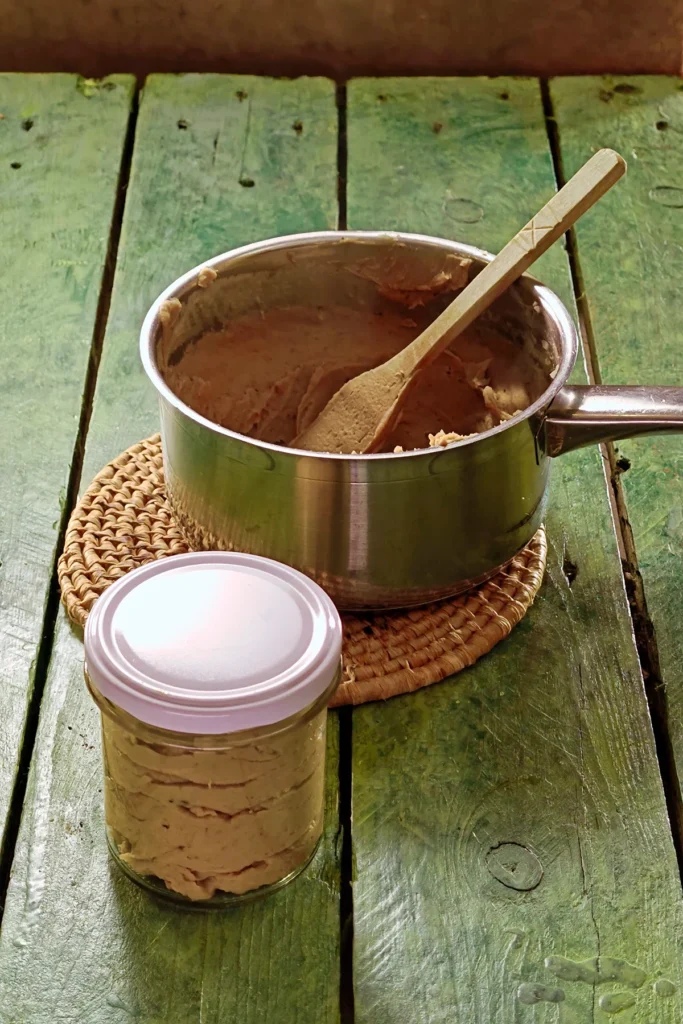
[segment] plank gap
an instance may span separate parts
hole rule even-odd
[[[683,802],[670,730],[667,692],[662,676],[654,625],[649,612],[633,534],[620,477],[625,468],[620,464],[613,443],[600,445],[622,562],[622,570],[657,756],[680,877],[683,884]],[[567,250],[576,303],[579,315],[584,356],[590,383],[602,383],[596,343],[586,295],[575,229],[567,232]],[[557,186],[561,188],[567,181],[562,159],[560,135],[548,80],[541,79],[541,89],[546,126]]]
[[[141,87],[137,79],[122,153],[113,213],[101,286],[96,313],[92,342],[85,383],[77,439],[71,469],[63,518],[64,532],[72,510],[76,503],[81,480],[86,440],[92,412],[95,391],[109,313],[124,211],[132,161]],[[60,534],[60,541],[58,545],[58,558],[65,538]]]
[[[683,800],[669,724],[670,720],[667,691],[662,674],[654,624],[649,612],[632,529],[620,477],[623,470],[618,466],[614,444],[605,445],[607,453],[607,468],[619,541],[623,551],[622,565],[626,590],[657,754],[680,876],[683,885]]]
[[[339,834],[341,838],[340,880],[340,1024],[353,1024],[354,1018],[353,959],[353,890],[352,799],[352,735],[353,713],[351,707],[340,708],[339,715]]]
[[[344,231],[347,227],[347,177],[348,159],[347,136],[347,89],[346,84],[337,84],[336,89],[336,101],[338,116],[337,172],[338,229]]]
[[[341,1024],[353,1024],[354,1017],[353,960],[353,900],[352,889],[353,867],[352,832],[352,708],[340,708],[339,714],[339,758],[338,765],[339,793],[339,835],[341,842],[340,865],[340,973],[339,1006]],[[337,226],[339,230],[347,229],[347,181],[348,159],[347,136],[347,90],[345,82],[336,85],[337,127]]]
[[[86,438],[91,415],[96,383],[110,303],[127,188],[130,173],[139,101],[140,87],[137,83],[131,104],[117,182],[116,192],[83,392],[77,435],[72,455],[65,500],[60,516],[57,541],[50,571],[50,583],[45,608],[42,632],[36,655],[33,685],[29,697],[15,782],[10,799],[6,828],[0,854],[0,925],[2,920],[21,819],[30,766],[37,734],[39,715],[51,657],[60,599],[57,571],[57,564],[63,549],[69,518],[77,500],[81,480]]]
[[[575,230],[571,227],[565,235],[565,242],[573,289],[578,315],[587,375],[591,384],[601,384],[599,365],[595,348],[589,309],[586,301],[584,283],[578,256]],[[548,79],[540,79],[540,85],[545,121],[557,188],[561,188],[567,180],[563,165],[557,124]]]
[[[340,970],[339,1007],[341,1024],[353,1024],[354,1018],[353,959],[353,900],[352,889],[353,867],[352,832],[352,708],[340,708],[338,714],[339,730],[338,788],[340,859]],[[347,88],[345,83],[338,83],[335,90],[337,113],[337,228],[341,230],[347,229],[347,181],[348,159],[347,136]]]

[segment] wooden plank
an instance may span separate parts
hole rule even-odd
[[[680,887],[598,450],[587,448],[554,464],[548,576],[535,606],[508,640],[472,669],[450,681],[389,702],[356,709],[353,716],[354,969],[356,1020],[361,1024],[549,1021],[576,1024],[607,1019],[611,995],[632,992],[636,1002],[619,1020],[673,1023],[681,1019],[681,924]],[[348,220],[353,227],[389,226],[453,236],[497,250],[552,192],[553,176],[538,85],[534,81],[488,80],[362,81],[350,85],[348,122],[349,178]],[[551,956],[581,961],[598,956],[622,959],[646,972],[647,981],[637,990],[614,981],[598,985],[559,977],[543,962]],[[563,295],[570,293],[562,249],[554,249],[539,274]],[[661,973],[679,987],[673,998],[656,997],[651,984]],[[531,1003],[536,995],[558,998],[561,988],[564,1001]],[[573,974],[551,959],[560,974]]]
[[[683,384],[683,357],[680,321],[680,283],[683,278],[683,169],[683,87],[679,79],[638,77],[629,79],[591,78],[553,81],[552,88],[563,159],[568,172],[598,145],[609,145],[622,152],[630,164],[627,178],[588,222],[579,224],[577,239],[589,313],[601,377],[605,383]],[[620,475],[649,611],[655,628],[660,664],[669,704],[669,720],[679,776],[683,779],[683,641],[680,628],[681,598],[680,578],[683,537],[683,437],[665,436],[618,443]]]
[[[113,67],[143,74],[151,67],[161,71],[213,71],[225,69],[272,74],[327,74],[342,79],[359,74],[564,74],[635,70],[678,73],[681,65],[680,45],[683,26],[679,0],[654,0],[646,5],[638,0],[565,0],[559,5],[539,0],[480,0],[475,4],[460,0],[372,0],[318,0],[313,4],[278,4],[271,0],[232,0],[227,14],[220,0],[167,0],[162,8],[132,0],[88,0],[86,18],[78,0],[62,0],[57,7],[46,0],[0,1],[3,32],[0,41],[0,66],[22,70],[64,68],[99,74]]]
[[[25,722],[35,678],[36,662],[79,421],[133,86],[130,77],[115,76],[84,91],[81,80],[71,75],[0,75],[0,235],[2,239],[0,362],[2,369],[0,412],[0,626],[0,843],[1,847]]]
[[[109,868],[103,835],[98,716],[82,681],[82,645],[60,618],[0,942],[0,1005],[3,1024],[141,1020],[146,1024],[232,1021],[283,1024],[308,1020],[311,1005],[322,1023],[338,1021],[339,908],[336,719],[331,718],[327,823],[322,847],[304,877],[269,900],[226,914],[198,915],[159,905]],[[184,270],[212,254],[245,241],[290,230],[336,226],[336,115],[334,85],[323,80],[269,81],[241,77],[153,77],[144,88],[111,311],[86,454],[84,482],[115,452],[157,428],[156,404],[138,363],[137,335],[144,312],[160,289]],[[247,173],[256,184],[246,189],[237,180]],[[302,121],[303,133],[292,130],[294,121]]]

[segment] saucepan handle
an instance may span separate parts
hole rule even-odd
[[[683,388],[659,386],[566,386],[559,392],[547,411],[543,424],[546,450],[550,456],[557,456],[569,451],[592,444],[644,435],[663,433],[683,433]]]

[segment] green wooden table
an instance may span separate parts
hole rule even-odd
[[[163,286],[206,257],[260,237],[320,228],[398,228],[457,238],[495,251],[599,146],[614,146],[629,160],[629,176],[580,223],[568,246],[547,253],[537,271],[581,318],[586,356],[574,376],[612,383],[683,383],[683,338],[679,310],[683,265],[683,84],[655,78],[353,80],[344,90],[323,79],[274,80],[223,76],[152,76],[138,94],[132,79],[0,75],[0,369],[0,830],[1,840],[0,1024],[322,1024],[357,1021],[361,1024],[679,1024],[683,1017],[680,773],[683,769],[683,634],[679,626],[683,537],[683,438],[657,438],[572,453],[554,465],[548,574],[536,605],[510,638],[474,668],[429,690],[331,716],[325,841],[304,877],[267,901],[225,914],[184,913],[158,904],[110,869],[103,836],[98,715],[81,681],[82,645],[59,608],[54,564],[76,496],[106,460],[157,428],[155,401],[138,365],[137,334],[143,313]]]

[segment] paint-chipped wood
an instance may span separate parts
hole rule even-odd
[[[506,641],[468,672],[427,690],[353,711],[354,972],[356,1020],[360,1024],[547,1021],[575,1024],[604,1019],[622,1003],[621,1021],[674,1024],[681,1019],[681,916],[680,887],[599,453],[592,448],[563,457],[553,468],[548,577],[534,608]],[[353,227],[387,226],[449,236],[497,250],[550,194],[554,180],[538,85],[528,80],[357,81],[349,88],[349,224]],[[537,273],[565,297],[571,294],[565,256],[556,246]],[[672,998],[661,998],[651,987],[660,974],[678,987]]]
[[[0,232],[3,262],[0,277],[0,440],[0,847],[16,771],[27,709],[36,677],[37,657],[78,426],[132,93],[132,78],[118,75],[100,83],[91,98],[83,95],[76,75],[0,75]]]
[[[158,904],[109,867],[103,836],[99,718],[82,680],[82,644],[60,615],[20,836],[0,940],[0,1018],[3,1024],[140,1022],[181,1024],[337,1022],[339,1013],[339,862],[337,809],[337,720],[331,716],[328,770],[328,814],[322,846],[304,877],[267,901],[216,916],[184,912]],[[334,85],[323,80],[271,81],[236,77],[154,77],[144,88],[112,304],[85,459],[84,484],[111,455],[157,427],[156,403],[140,369],[136,340],[144,312],[161,288],[201,259],[244,242],[287,231],[336,227],[336,113]],[[239,184],[247,176],[254,185]]]
[[[604,383],[638,383],[683,386],[683,353],[680,309],[683,274],[683,84],[679,79],[637,77],[629,78],[583,78],[551,82],[562,155],[568,174],[594,148],[608,144],[623,153],[629,164],[628,177],[585,224],[578,225],[578,249],[598,367]],[[654,624],[662,675],[669,704],[669,722],[680,780],[683,776],[683,639],[680,628],[683,543],[683,437],[669,435],[617,443],[616,467],[624,493],[649,613]]]

